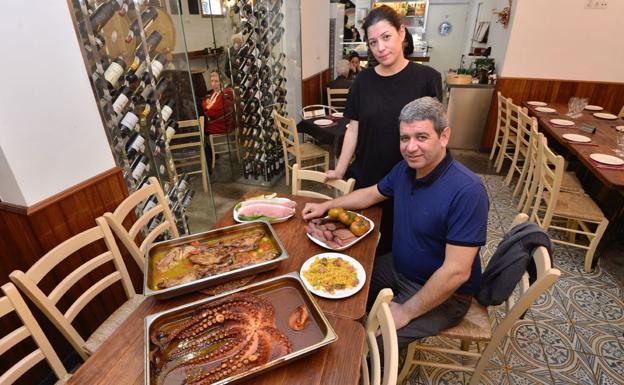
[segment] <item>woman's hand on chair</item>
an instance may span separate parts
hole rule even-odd
[[[326,174],[326,180],[332,180],[339,179],[343,179],[344,175],[344,171],[340,172],[339,170],[328,170]]]

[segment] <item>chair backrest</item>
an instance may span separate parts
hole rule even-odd
[[[294,150],[294,153],[296,158],[295,162],[299,164],[301,160],[300,143],[295,120],[292,118],[287,118],[281,115],[275,110],[273,110],[272,115],[274,119],[275,125],[279,133],[281,141],[286,165],[289,165],[288,158],[288,149]]]
[[[85,341],[71,323],[75,318],[90,301],[107,288],[120,281],[128,298],[135,297],[135,292],[127,270],[109,227],[104,219],[101,217],[96,219],[97,226],[76,235],[61,243],[43,256],[25,272],[18,270],[13,271],[10,275],[11,281],[22,290],[61,332],[85,360],[88,356],[84,349]],[[75,269],[65,277],[46,295],[38,284],[59,265],[64,263],[66,259],[86,246],[103,239],[107,248],[105,252],[90,259]],[[59,302],[72,287],[87,275],[108,262],[112,262],[115,268],[113,272],[107,275],[82,293],[68,308],[63,314],[58,306]],[[55,270],[54,277],[58,276]]]
[[[618,115],[619,118],[624,118],[624,105],[623,105]]]
[[[332,187],[336,190],[341,192],[343,196],[351,192],[352,192],[355,184],[355,179],[351,178],[347,180],[330,180],[326,181],[326,173],[310,170],[301,170],[298,164],[294,164],[292,168],[292,195],[324,199],[333,199],[330,196],[313,191],[301,189],[302,181],[305,180],[318,182]]]
[[[512,98],[507,98],[502,95],[499,90],[497,93],[497,130],[503,130],[507,127],[509,120],[509,116],[510,112],[509,107],[512,102]]]
[[[144,271],[145,259],[145,253],[149,245],[160,235],[168,230],[171,236],[177,238],[179,234],[174,218],[159,182],[155,177],[149,177],[149,183],[129,196],[122,202],[118,206],[113,213],[106,213],[103,215],[111,228],[131,254],[142,271]],[[151,219],[162,213],[163,217],[163,221],[147,233],[142,241],[137,238],[143,228],[147,226]],[[145,201],[141,214],[128,231],[123,224],[123,223],[131,212],[141,205]]]
[[[526,112],[527,110],[515,104],[508,100],[507,105],[507,109],[508,113],[507,120],[508,128],[510,133],[517,134],[519,129],[520,122],[519,121],[519,116],[520,112]]]
[[[538,125],[537,121],[535,117],[529,117],[527,109],[521,109],[518,113],[517,139],[516,143],[517,151],[521,154],[526,158],[528,158],[530,149],[530,141],[531,131],[533,128],[537,129]]]
[[[396,384],[398,372],[398,343],[395,325],[390,311],[389,304],[393,297],[392,289],[384,288],[379,293],[369,313],[365,326],[367,343],[364,350],[362,358],[362,381],[364,385],[392,385]],[[379,349],[376,334],[378,329],[380,329],[383,342],[383,352],[384,356],[383,363],[383,380],[381,377],[381,362]],[[369,375],[367,356],[370,356],[371,371]]]
[[[5,353],[21,342],[29,337],[33,339],[37,347],[37,349],[17,362],[2,374],[0,376],[0,385],[6,385],[15,383],[24,374],[38,363],[45,359],[57,377],[57,378],[62,379],[67,376],[67,372],[61,361],[15,286],[11,283],[6,283],[2,287],[5,296],[0,297],[0,318],[5,316],[14,311],[21,321],[23,325],[10,333],[0,336],[0,357]]]
[[[204,116],[200,116],[199,119],[195,119],[178,121],[178,131],[171,139],[168,147],[172,157],[177,174],[201,174],[204,192],[208,192],[206,162],[204,148],[205,139],[204,136]]]
[[[326,105],[317,104],[311,105],[303,107],[301,111],[301,117],[304,119],[308,119],[321,117],[330,115],[339,111],[334,108]]]
[[[347,98],[349,92],[349,88],[331,88],[327,87],[327,99],[329,107],[333,108],[340,111],[344,110],[346,108]]]
[[[526,214],[528,214],[534,199],[539,183],[539,175],[536,167],[541,164],[542,158],[541,150],[538,144],[544,140],[544,135],[538,132],[537,126],[532,126],[531,128],[528,153],[527,157],[528,161],[524,187],[518,203],[518,210]]]
[[[539,143],[539,150],[541,158],[536,167],[535,171],[538,182],[530,218],[538,224],[543,229],[549,229],[558,198],[565,169],[565,162],[563,157],[554,153],[548,146],[545,137]]]
[[[493,332],[492,337],[475,368],[474,373],[482,374],[495,350],[499,348],[501,340],[506,336],[511,328],[515,323],[539,297],[551,287],[561,275],[558,269],[552,268],[550,255],[545,247],[539,246],[533,251],[532,256],[535,263],[537,274],[536,280],[529,286],[527,272],[519,284],[519,295],[514,304],[510,306],[505,316],[497,326]],[[478,379],[475,379],[475,381],[471,380],[470,384],[476,384]]]

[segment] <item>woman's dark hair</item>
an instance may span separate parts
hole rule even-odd
[[[355,51],[351,51],[348,55],[348,60],[350,61],[354,58],[359,58],[359,54]]]
[[[382,5],[382,6],[375,8],[369,13],[365,19],[363,24],[364,36],[364,40],[367,41],[368,39],[367,33],[369,27],[383,20],[388,21],[392,25],[398,30],[400,29],[402,23],[400,15],[396,11],[390,7],[386,5]]]

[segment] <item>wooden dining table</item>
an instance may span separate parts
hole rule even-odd
[[[308,384],[312,385],[331,384],[357,385],[360,377],[360,362],[365,340],[365,331],[360,321],[364,316],[375,251],[377,243],[381,211],[377,206],[359,212],[375,222],[375,229],[353,246],[342,252],[358,260],[364,267],[367,277],[363,288],[353,296],[342,299],[326,299],[314,297],[339,338],[335,341],[303,358],[248,379],[240,384],[284,385],[291,384]],[[146,316],[163,311],[207,297],[207,295],[197,292],[165,300],[158,300],[149,296],[141,304],[74,374],[67,384],[113,385],[144,384],[144,320]],[[279,194],[298,202],[295,216],[287,221],[272,225],[289,256],[275,269],[258,275],[254,278],[255,282],[297,271],[308,258],[327,251],[314,243],[306,237],[300,211],[307,202],[319,201],[315,199]],[[231,209],[216,222],[216,228],[235,224]],[[261,192],[249,192],[243,198],[264,194]]]
[[[559,103],[548,104],[548,107],[556,109],[557,113],[537,112],[536,107],[525,103],[529,110],[530,114],[538,119],[540,129],[566,149],[576,158],[609,189],[624,191],[624,167],[612,167],[600,164],[590,158],[590,154],[599,153],[616,156],[613,150],[616,146],[616,126],[624,125],[624,120],[620,119],[608,120],[595,117],[592,113],[605,111],[594,111],[584,110],[579,118],[572,118],[565,115],[568,109],[567,105]],[[567,133],[578,134],[591,138],[591,142],[586,144],[569,141],[562,136]],[[558,126],[552,123],[551,119],[563,119],[573,121],[575,125],[570,127]],[[580,128],[583,123],[587,123],[596,127],[596,131],[592,134],[582,131]]]

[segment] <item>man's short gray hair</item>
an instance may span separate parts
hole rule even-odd
[[[336,65],[336,71],[338,75],[341,75],[345,77],[348,77],[350,69],[350,64],[348,60],[342,59],[344,60],[339,60]]]
[[[399,122],[410,123],[420,121],[428,120],[432,122],[436,133],[440,136],[442,132],[448,125],[448,119],[445,106],[437,99],[432,97],[422,97],[405,105],[401,111],[399,117]]]

